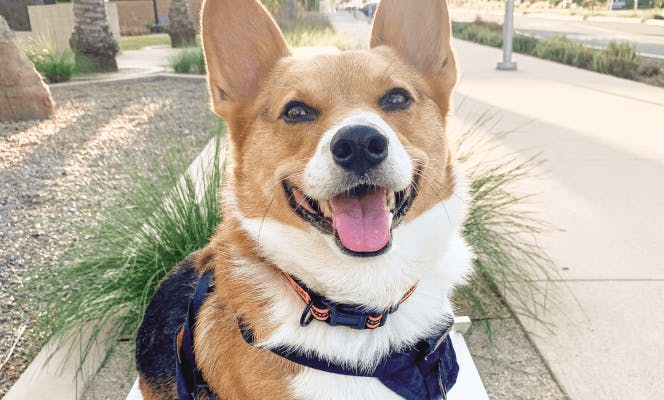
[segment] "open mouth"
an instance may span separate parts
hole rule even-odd
[[[400,192],[395,192],[389,189],[370,185],[359,185],[341,193],[328,200],[320,201],[307,197],[302,190],[283,180],[283,186],[290,204],[298,216],[314,226],[324,233],[334,235],[337,244],[344,253],[358,257],[371,257],[380,255],[389,250],[392,240],[392,230],[397,227],[406,215],[414,199],[415,192],[412,185]]]

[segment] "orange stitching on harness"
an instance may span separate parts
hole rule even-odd
[[[330,310],[327,308],[323,309],[319,308],[314,305],[313,304],[310,310],[312,316],[316,319],[320,321],[325,321],[329,318],[330,314]]]
[[[379,315],[374,317],[375,316],[370,316],[370,315],[367,317],[366,326],[368,329],[376,329],[380,324],[383,318],[383,313]]]
[[[303,299],[305,303],[310,303],[311,299],[309,295],[290,275],[285,272],[281,272],[286,278],[297,294]]]
[[[411,287],[401,299],[400,302],[401,303],[405,302],[409,297],[413,294],[417,287],[417,285],[415,285]]]

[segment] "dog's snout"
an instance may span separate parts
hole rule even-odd
[[[387,158],[388,152],[388,140],[383,134],[373,127],[364,125],[346,126],[339,130],[333,138],[330,145],[332,154],[335,162],[346,170],[351,171],[360,176],[364,175],[367,171],[379,165]]]

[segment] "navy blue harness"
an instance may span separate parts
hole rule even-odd
[[[449,334],[453,325],[451,320],[447,327],[432,337],[423,339],[411,348],[399,352],[395,351],[381,362],[373,371],[363,372],[338,364],[333,364],[317,355],[295,351],[284,348],[271,348],[270,351],[288,360],[307,367],[336,374],[377,378],[388,388],[407,400],[439,400],[447,398],[447,393],[456,382],[459,370],[455,352]],[[206,271],[201,278],[189,306],[187,319],[183,327],[182,345],[178,348],[176,339],[176,350],[178,355],[176,369],[178,393],[181,400],[196,400],[198,394],[205,393],[212,399],[216,399],[209,389],[196,366],[193,347],[193,329],[198,311],[209,292],[213,290],[213,271]],[[357,319],[364,318],[365,323],[372,314],[359,311],[359,307],[347,306],[343,308],[345,313],[358,313],[351,321],[354,329],[361,329]],[[253,331],[240,320],[238,324],[244,340],[250,345],[255,346]],[[304,287],[310,296],[330,306],[330,313],[334,313],[337,305],[317,295]],[[363,325],[363,329],[374,329],[368,325]],[[344,319],[332,318],[337,322]],[[339,322],[334,324],[348,326]]]

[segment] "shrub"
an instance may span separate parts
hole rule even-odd
[[[75,73],[79,74],[90,73],[96,73],[96,65],[85,56],[80,54],[74,54],[75,69]]]
[[[36,69],[42,76],[46,80],[50,83],[56,83],[69,81],[76,70],[76,67],[73,53],[69,52],[60,52],[55,49],[55,45],[47,39],[41,38],[36,38],[21,44],[26,55],[33,63]]]
[[[535,53],[536,46],[539,42],[539,40],[533,36],[527,35],[515,34],[513,42],[513,50],[516,52],[531,55]]]
[[[540,42],[535,51],[535,54],[539,57],[558,62],[564,63],[568,62],[569,58],[570,50],[574,44],[572,41],[563,36],[556,36],[556,37]]]
[[[571,65],[581,68],[588,70],[597,52],[594,50],[586,47],[582,45],[580,45],[575,48],[571,57]]]
[[[661,74],[664,75],[664,69],[654,63],[642,64],[634,46],[627,42],[622,43],[610,42],[607,48],[600,50],[588,48],[584,44],[573,41],[564,36],[557,36],[542,41],[530,35],[515,34],[513,44],[514,52],[532,55],[545,59],[585,69],[629,79],[646,78],[653,78]],[[500,24],[484,21],[478,18],[473,23],[452,22],[452,30],[455,37],[494,47],[502,47],[502,32]]]
[[[588,48],[582,44],[571,40],[563,36],[558,36],[539,42],[534,52],[538,57],[566,64],[581,68],[588,69],[593,61],[594,55],[594,51]]]
[[[492,315],[491,306],[486,300],[497,294],[510,298],[510,309],[516,314],[541,321],[540,313],[547,308],[547,303],[555,300],[548,292],[548,286],[537,285],[531,278],[538,275],[548,282],[552,278],[553,262],[537,240],[541,232],[550,231],[553,227],[527,210],[532,194],[514,191],[520,182],[536,176],[536,168],[542,163],[538,156],[524,161],[515,155],[494,159],[490,158],[490,151],[496,144],[490,139],[482,138],[478,132],[482,127],[491,122],[492,115],[484,115],[459,136],[457,153],[463,163],[469,179],[471,200],[469,214],[464,226],[464,236],[475,252],[475,272],[468,285],[458,287],[454,298],[457,306],[474,317],[482,319],[490,335],[491,333],[488,316]]]
[[[76,70],[76,67],[72,53],[58,52],[54,53],[47,53],[36,57],[32,60],[38,72],[50,83],[56,83],[69,81]]]
[[[501,24],[497,22],[486,21],[481,18],[478,15],[472,24],[476,26],[478,26],[483,27],[495,32],[502,32],[503,29]]]
[[[220,136],[223,132],[223,123],[216,127],[215,154],[205,159],[199,170],[187,172],[186,162],[170,147],[178,144],[169,144],[168,151],[154,160],[154,168],[135,172],[127,186],[120,188],[120,201],[101,215],[101,225],[94,224],[78,227],[86,241],[78,248],[72,249],[56,273],[37,276],[31,282],[39,303],[48,317],[43,318],[40,327],[47,333],[46,340],[67,335],[72,329],[81,332],[81,363],[85,360],[93,344],[100,340],[107,346],[123,336],[134,336],[143,314],[159,282],[174,266],[188,255],[204,246],[221,219],[217,194],[220,187],[222,167],[219,162]],[[90,328],[91,337],[87,338],[82,332]]]
[[[647,60],[649,61],[644,61],[638,66],[637,71],[638,75],[646,77],[653,77],[661,73],[662,70],[659,64],[653,61]]]
[[[624,42],[622,43],[610,42],[608,47],[598,52],[592,62],[592,69],[595,71],[629,79],[633,78],[638,67],[639,63],[639,57],[634,46],[629,43]]]
[[[203,52],[201,48],[191,48],[189,49],[185,49],[176,54],[170,61],[171,66],[176,73],[193,74],[205,74],[206,71],[205,66],[205,62]]]
[[[495,30],[483,23],[478,25],[476,20],[476,23],[463,23],[453,22],[453,32],[456,37],[460,39],[467,40],[486,45],[494,47],[502,47],[502,31]]]

